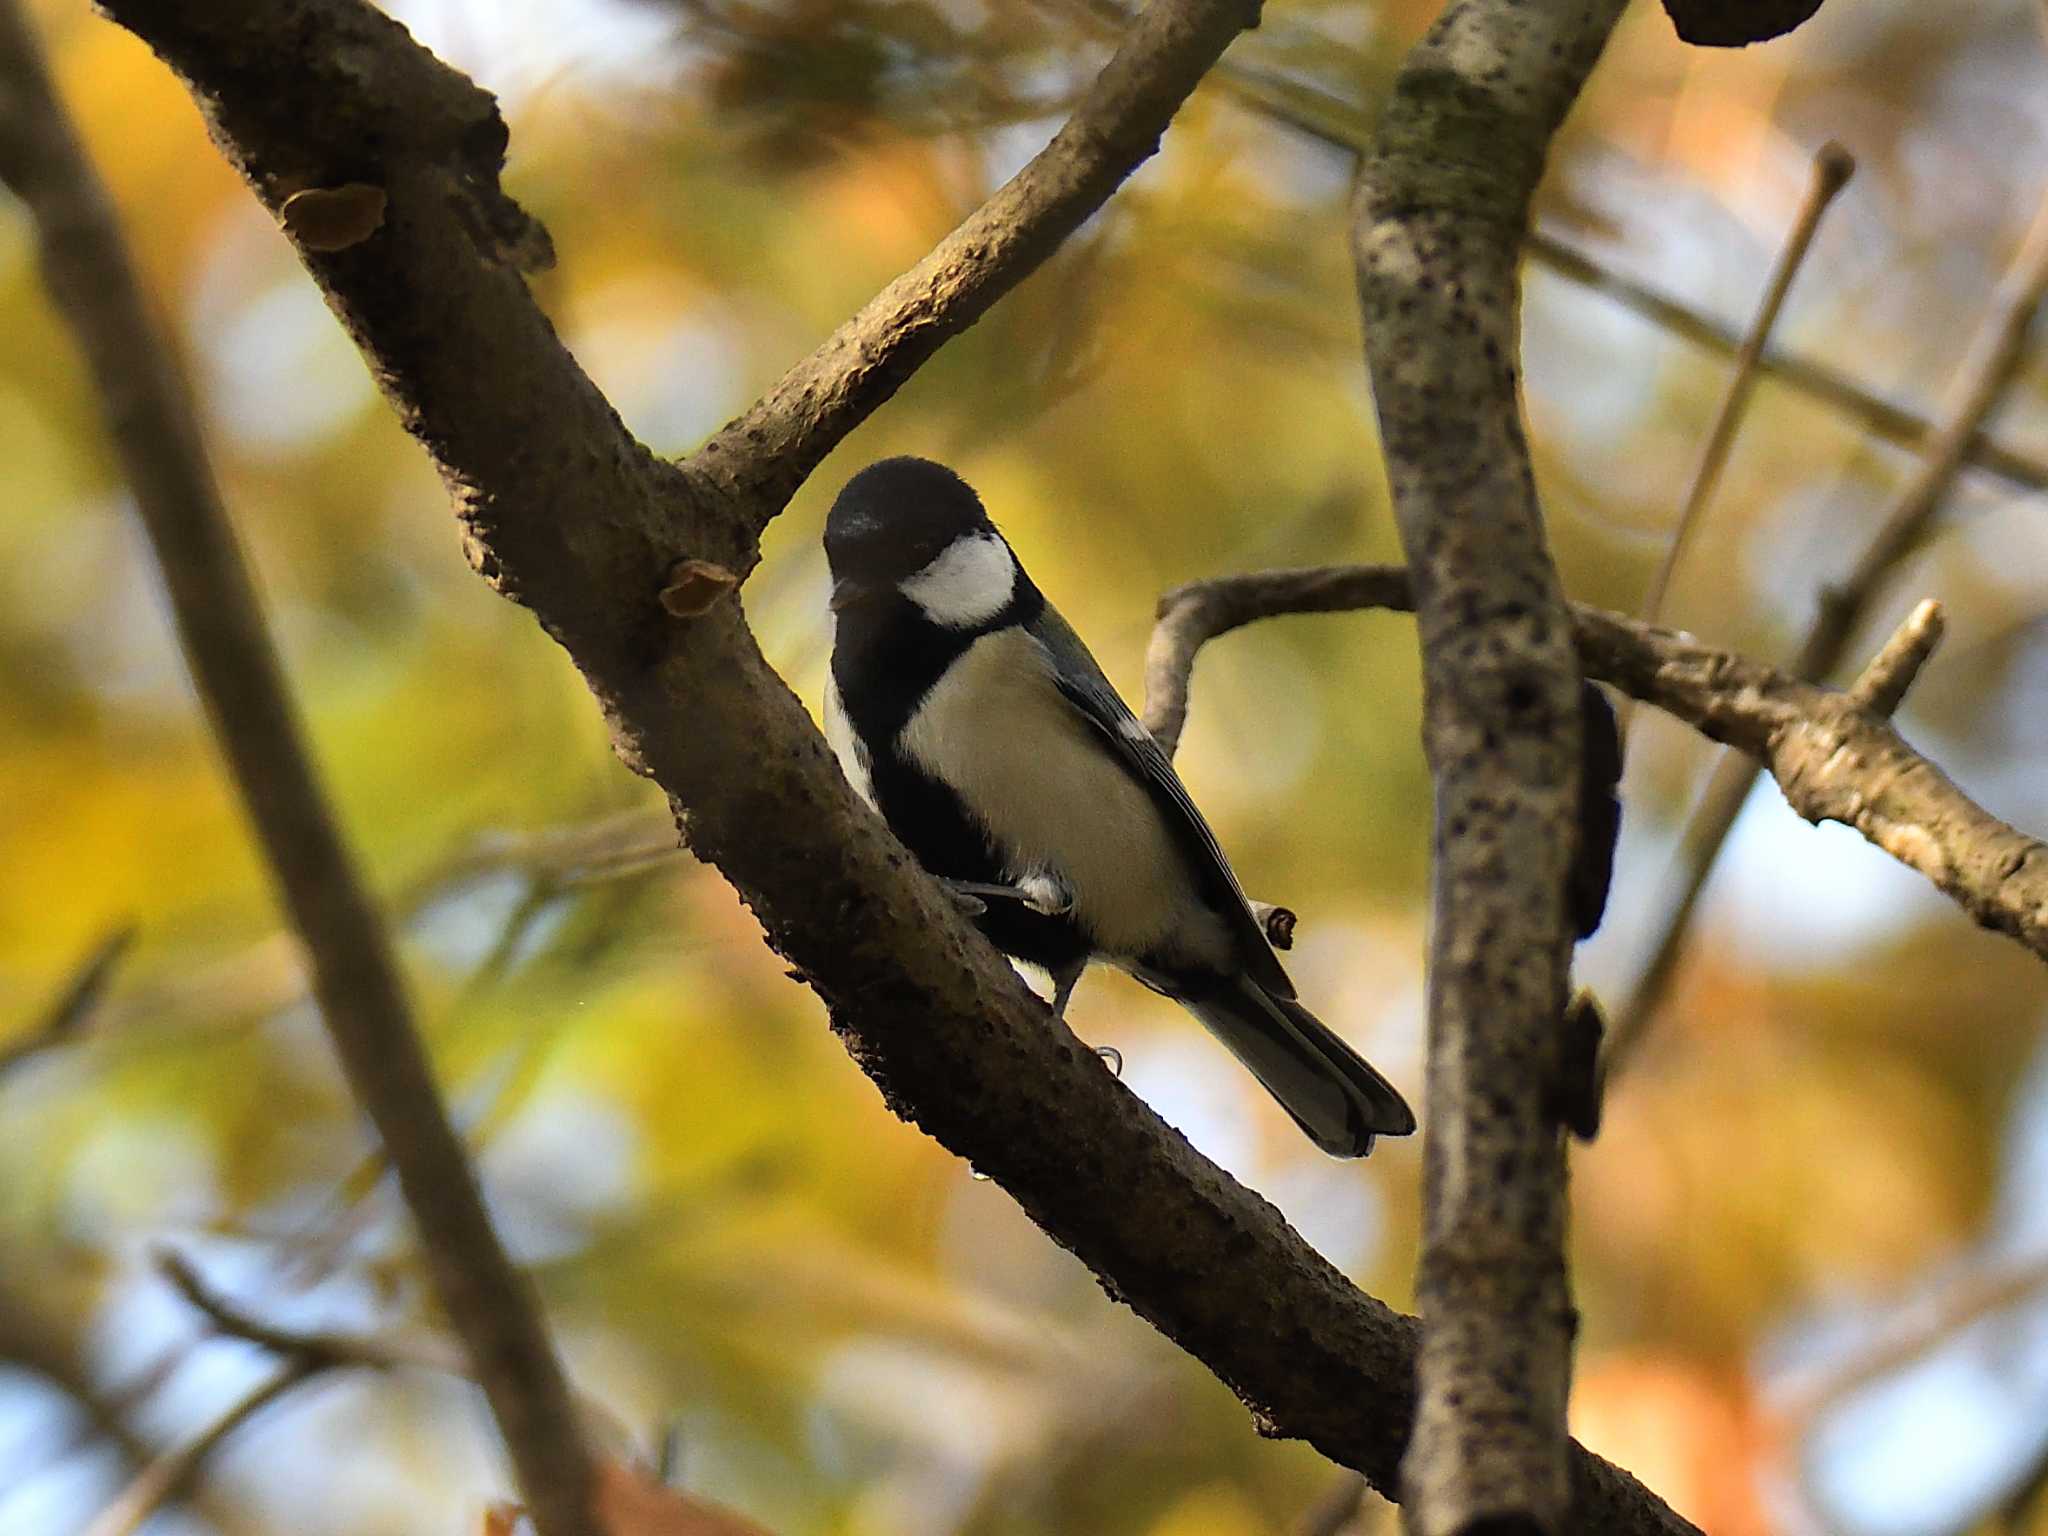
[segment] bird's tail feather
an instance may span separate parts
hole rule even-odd
[[[1237,1057],[1322,1150],[1337,1157],[1358,1157],[1369,1152],[1377,1135],[1406,1136],[1416,1128],[1414,1115],[1398,1091],[1340,1038],[1295,1001],[1270,994],[1248,977],[1241,976],[1183,1002]]]

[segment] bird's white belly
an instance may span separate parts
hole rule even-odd
[[[1145,788],[1116,762],[1095,730],[1058,692],[1043,652],[1022,628],[1006,628],[978,638],[925,698],[899,738],[903,752],[950,786],[989,829],[1012,881],[1044,873],[1061,879],[1073,896],[1075,916],[1107,957],[1145,954],[1192,926],[1215,927],[1218,921],[1196,903],[1185,863]]]

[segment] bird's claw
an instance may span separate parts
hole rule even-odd
[[[963,915],[969,918],[979,917],[987,911],[987,903],[977,891],[968,887],[965,883],[942,879],[941,883]]]

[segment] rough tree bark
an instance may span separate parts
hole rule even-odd
[[[1450,5],[1403,65],[1359,181],[1353,237],[1366,347],[1397,520],[1414,583],[1425,687],[1424,745],[1435,787],[1422,1255],[1416,1288],[1423,1318],[1417,1426],[1403,1468],[1409,1527],[1423,1535],[1563,1529],[1570,1495],[1565,1417],[1575,1320],[1564,1256],[1564,1147],[1553,1106],[1562,1099],[1564,1009],[1573,936],[1565,887],[1579,832],[1580,680],[1562,589],[1549,557],[1520,415],[1520,250],[1550,139],[1598,57],[1625,0],[1466,0]]]

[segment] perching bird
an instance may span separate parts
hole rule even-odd
[[[972,489],[947,467],[915,458],[893,458],[865,468],[846,485],[829,514],[825,535],[836,624],[825,730],[850,781],[931,874],[957,891],[998,950],[1050,972],[1059,1014],[1088,961],[1105,960],[1189,1009],[1228,1047],[1326,1153],[1362,1157],[1379,1135],[1409,1135],[1417,1122],[1397,1090],[1300,1004],[1214,837],[1158,744],[1127,708],[1083,644],[1024,572]]]

